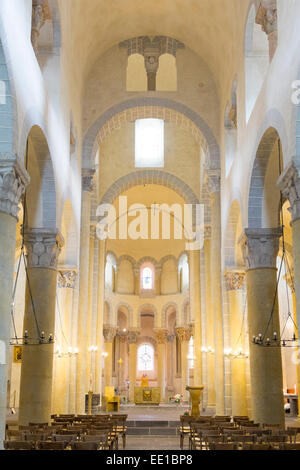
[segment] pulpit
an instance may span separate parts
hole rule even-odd
[[[186,390],[189,391],[192,403],[192,405],[191,416],[196,417],[200,416],[200,411],[199,407],[201,394],[204,388],[204,386],[193,386],[195,387],[190,386],[186,386]]]

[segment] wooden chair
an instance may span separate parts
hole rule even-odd
[[[56,451],[61,450],[65,450],[68,445],[68,442],[66,441],[59,441],[55,442],[55,441],[50,442],[46,441],[38,441],[37,444],[37,449],[40,450],[54,450]]]
[[[24,441],[24,432],[19,430],[9,430],[9,428],[6,432],[6,437],[8,441]]]
[[[35,446],[33,442],[29,441],[4,441],[4,449],[9,450],[19,450],[17,451],[26,450],[35,450]]]
[[[247,435],[241,434],[239,435],[233,434],[230,436],[230,440],[238,445],[243,446],[241,445],[248,444],[255,444],[256,440],[256,436],[254,435]]]
[[[52,437],[52,441],[55,442],[60,442],[65,441],[69,444],[71,442],[77,441],[78,440],[78,436],[74,434],[53,434]]]
[[[28,427],[33,427],[41,429],[48,428],[48,422],[46,423],[31,423],[27,424],[30,426]]]
[[[99,450],[111,450],[110,447],[109,439],[108,434],[101,434],[97,435],[86,435],[82,437],[83,442],[97,442]]]
[[[300,443],[283,443],[285,444],[280,444],[279,447],[280,450],[298,450],[299,452],[300,448]]]
[[[259,450],[263,450],[268,451],[266,450],[271,450],[273,449],[271,445],[267,444],[243,444],[242,449],[243,450],[255,450],[253,451]]]
[[[72,450],[83,451],[81,450],[94,451],[98,450],[99,445],[98,442],[94,442],[90,441],[92,442],[72,442],[71,445]]]
[[[285,435],[289,437],[290,443],[291,444],[296,444],[297,438],[297,430],[293,429],[294,428],[290,428],[286,430],[280,430],[278,431],[278,435]]]
[[[191,429],[190,426],[191,422],[195,419],[191,416],[186,416],[182,415],[181,417],[180,415],[180,425],[179,429],[180,433],[180,448],[183,449],[184,442],[184,438],[187,434],[189,437]]]
[[[27,441],[35,442],[40,441],[47,441],[49,437],[49,434],[39,433],[24,433],[24,440]]]
[[[203,430],[199,433],[200,437],[200,450],[204,449],[203,448],[203,446],[207,449],[208,449],[208,445],[213,439],[213,441],[218,443],[222,441],[222,443],[224,439],[223,435],[221,435],[219,431],[213,430]],[[198,450],[197,447],[196,450]]]
[[[123,449],[125,449],[126,445],[126,436],[127,428],[126,423],[128,415],[126,414],[120,414],[116,415],[112,415],[111,419],[113,423],[115,420],[117,424],[117,431],[118,435],[121,435],[122,439]]]
[[[231,416],[227,416],[229,415],[225,416],[217,415],[214,417],[214,421],[230,422],[231,420]]]
[[[209,449],[207,450],[214,451],[222,451],[226,450],[233,451],[237,450],[237,448],[236,444],[222,443],[215,443],[211,442],[209,445]]]

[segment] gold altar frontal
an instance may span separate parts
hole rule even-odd
[[[135,387],[134,392],[134,401],[136,405],[159,405],[160,403],[160,388],[154,387]]]

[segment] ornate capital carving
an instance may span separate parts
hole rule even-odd
[[[166,341],[169,343],[173,343],[176,336],[177,335],[172,334],[168,334],[166,338]]]
[[[77,269],[64,268],[59,268],[58,273],[58,287],[61,288],[67,288],[74,289],[77,277]]]
[[[158,69],[160,52],[159,48],[148,48],[144,50],[145,67],[147,72],[148,73],[156,73]]]
[[[118,328],[114,327],[108,325],[104,325],[103,327],[103,331],[104,341],[107,343],[111,343],[116,335],[117,329]]]
[[[83,191],[92,192],[94,188],[94,184],[93,180],[94,178],[95,170],[91,169],[82,169],[82,189]]]
[[[48,0],[33,0],[32,5],[32,20],[31,39],[33,48],[36,54],[38,53],[38,40],[40,33],[41,28],[45,25],[46,20],[51,19],[51,14],[48,2]]]
[[[224,275],[226,280],[227,288],[229,290],[237,290],[242,289],[245,277],[245,272],[243,271],[236,270],[232,270],[230,271],[226,271]]]
[[[167,338],[168,332],[168,330],[166,329],[161,328],[158,328],[154,329],[154,334],[155,340],[156,340],[158,344],[165,344]]]
[[[207,225],[205,225],[204,230],[204,239],[209,239],[211,238],[212,230],[211,226]]]
[[[178,327],[174,330],[176,331],[176,335],[179,341],[182,342],[188,342],[190,339],[192,335],[192,332],[190,328],[184,327]]]
[[[62,237],[58,230],[54,232],[47,229],[37,229],[26,229],[24,235],[24,240],[27,253],[28,267],[32,267],[56,269],[59,255],[64,242]]]
[[[256,20],[255,20],[257,24],[261,25],[263,31],[267,34],[269,42],[270,59],[272,59],[274,55],[275,51],[277,47],[278,38],[277,23],[277,0],[262,0],[257,11]]]
[[[136,328],[130,328],[128,331],[128,343],[131,344],[136,344],[138,340],[138,338],[140,334],[140,330]]]
[[[206,173],[207,185],[209,192],[212,193],[218,192],[220,191],[221,177],[221,173],[220,169],[206,169]]]
[[[279,244],[279,239],[282,235],[282,228],[254,228],[252,229],[245,229],[244,235],[239,239],[242,246],[243,254],[247,269],[268,268],[276,268],[276,259],[278,254]]]
[[[292,222],[300,219],[300,156],[296,156],[279,178],[277,184],[282,193],[285,198],[289,200],[291,206]]]
[[[0,211],[8,214],[16,218],[17,218],[19,210],[18,206],[26,187],[29,183],[30,179],[28,174],[24,167],[15,154],[7,153],[0,153]]]

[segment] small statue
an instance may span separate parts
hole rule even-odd
[[[149,387],[149,385],[148,376],[145,374],[144,373],[141,379],[141,387]]]

